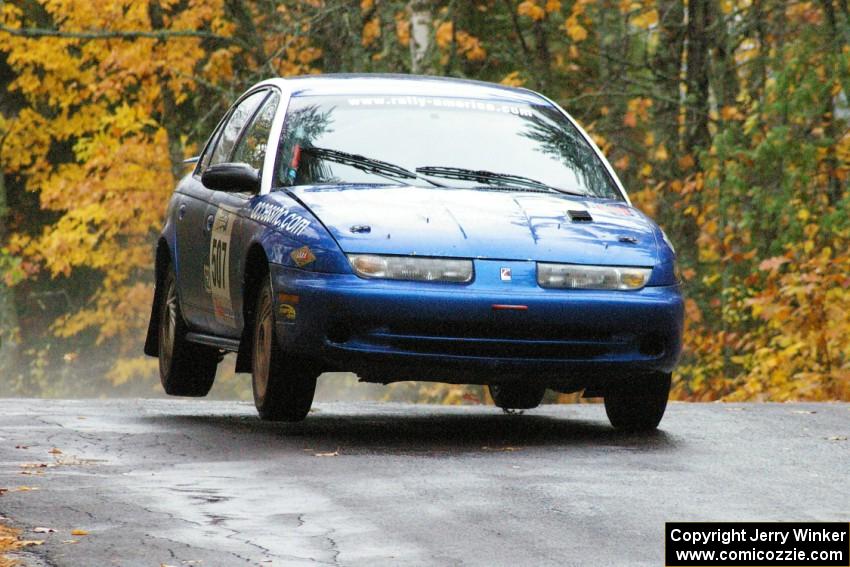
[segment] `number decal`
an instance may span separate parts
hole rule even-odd
[[[232,326],[236,324],[233,310],[229,275],[230,245],[232,229],[236,218],[235,210],[224,207],[219,207],[216,212],[211,235],[209,261],[209,281],[215,317],[218,322]]]

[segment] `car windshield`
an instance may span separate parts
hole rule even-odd
[[[356,184],[398,184],[428,186],[474,187],[522,191],[552,191],[614,199],[622,198],[602,162],[574,125],[555,108],[547,104],[440,97],[386,96],[296,96],[291,99],[279,150],[275,181],[278,186]]]

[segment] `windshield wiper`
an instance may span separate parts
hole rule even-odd
[[[435,186],[443,186],[438,183],[424,178],[412,172],[401,166],[361,155],[331,149],[316,147],[302,147],[301,152],[309,154],[321,159],[350,166],[365,172],[398,180],[398,178],[409,179],[421,179]]]
[[[580,196],[589,196],[585,193],[565,190],[553,187],[534,179],[512,174],[494,172],[486,170],[476,170],[456,167],[440,166],[425,166],[415,168],[417,173],[451,179],[474,181],[490,185],[494,184],[499,185],[524,187],[543,192],[549,192],[553,191]]]

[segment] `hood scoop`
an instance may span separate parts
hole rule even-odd
[[[587,210],[568,210],[568,214],[572,222],[592,222],[593,218]]]

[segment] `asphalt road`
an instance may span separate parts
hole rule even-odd
[[[261,423],[250,404],[185,400],[63,401],[0,400],[0,486],[9,489],[0,498],[0,512],[29,539],[45,540],[25,557],[30,565],[82,566],[383,565],[663,565],[663,522],[675,520],[850,520],[850,404],[726,405],[672,404],[659,432],[649,436],[619,434],[610,428],[600,405],[546,406],[523,415],[505,415],[490,406],[449,407],[367,403],[318,405],[306,422],[294,425]],[[56,529],[54,533],[34,533],[35,527]]]

